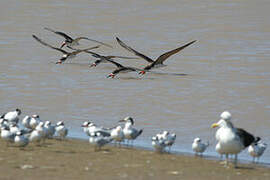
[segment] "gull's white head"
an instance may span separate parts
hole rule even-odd
[[[223,127],[228,128],[233,128],[234,127],[231,121],[222,119],[221,119],[216,123],[214,123],[210,126],[213,128],[219,127],[220,128],[222,127],[225,128]]]
[[[233,127],[233,125],[230,120],[231,118],[231,113],[227,111],[225,111],[220,115],[221,119],[220,118],[219,122],[212,124],[211,128],[212,126],[212,128],[219,127]]]
[[[231,113],[227,111],[223,111],[225,112],[221,113],[220,117],[222,118],[220,119],[226,120],[226,121],[231,119]]]

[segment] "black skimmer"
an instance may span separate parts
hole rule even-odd
[[[117,42],[124,48],[129,51],[142,58],[148,62],[151,63],[143,68],[145,70],[149,70],[153,68],[155,68],[167,66],[162,63],[168,58],[174,54],[175,54],[187,47],[197,41],[195,40],[190,42],[180,47],[165,53],[161,55],[155,60],[152,59],[148,57],[147,56],[140,53],[132,48],[128,46],[117,37],[116,38]]]
[[[34,35],[31,36],[40,43],[46,46],[61,52],[63,53],[63,55],[56,64],[60,64],[68,59],[74,58],[76,55],[82,52],[84,52],[88,50],[99,48],[101,46],[95,46],[90,48],[79,50],[75,50],[72,52],[68,52],[62,49],[54,47],[46,43],[36,36]]]
[[[99,64],[102,63],[106,63],[109,61],[106,59],[110,59],[111,60],[115,58],[128,59],[139,59],[135,57],[116,56],[105,56],[95,53],[91,51],[85,51],[88,53],[92,54],[93,58],[94,57],[99,59],[97,60],[89,66],[91,67],[95,67]]]
[[[145,71],[142,69],[137,68],[133,67],[128,67],[121,65],[121,64],[109,59],[107,59],[107,61],[112,63],[113,64],[117,66],[117,69],[116,69],[107,76],[107,78],[114,78],[116,74],[117,75],[119,73],[135,72],[139,72],[137,73],[142,75],[145,74]]]
[[[234,163],[236,168],[237,166],[237,157],[238,153],[239,153],[253,143],[258,141],[259,139],[260,138],[255,138],[254,136],[243,129],[239,128],[235,128],[231,121],[231,114],[227,111],[226,111],[221,114],[221,120],[219,120],[219,122],[212,124],[212,128],[218,127],[221,128],[217,131],[216,138],[218,142],[216,146],[216,150],[221,154],[225,154],[226,156],[226,165],[228,165],[228,158],[229,154],[235,154],[235,158]]]
[[[79,41],[83,39],[86,40],[87,40],[101,44],[108,47],[113,48],[112,46],[96,40],[90,39],[86,37],[79,37],[74,39],[67,35],[66,33],[58,31],[53,30],[49,28],[45,27],[44,29],[52,32],[61,36],[65,38],[65,42],[64,40],[60,47],[61,48],[62,48],[66,45],[68,48],[72,48],[74,46],[79,45]]]

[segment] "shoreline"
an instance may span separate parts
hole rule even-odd
[[[192,152],[176,150],[171,150],[168,154],[170,154],[178,156],[178,155],[183,156],[181,155],[185,156],[194,157],[194,153]],[[143,150],[155,152],[153,147],[148,147],[141,145],[133,145],[133,147],[132,148],[140,150]],[[211,154],[207,154],[207,152],[203,154],[203,158],[209,160],[220,161],[219,157]],[[238,159],[238,163],[241,164],[252,164],[252,160],[245,159],[239,158]],[[84,138],[77,137],[73,137],[69,136],[68,139],[83,141],[89,143],[88,141],[88,137]],[[270,163],[265,162],[261,162],[261,158],[260,161],[257,165],[259,165],[263,166],[267,168],[270,168]],[[106,146],[114,146],[111,143]],[[123,147],[126,147],[124,144]],[[173,145],[172,148],[173,149]],[[224,161],[224,158],[223,159]]]
[[[4,179],[88,179],[92,177],[96,179],[165,179],[163,178],[177,179],[181,178],[188,179],[194,179],[200,177],[200,179],[265,179],[270,178],[269,168],[258,164],[245,164],[239,163],[239,168],[234,169],[232,164],[227,168],[220,164],[220,161],[210,159],[180,154],[170,154],[166,153],[160,154],[153,151],[137,148],[124,147],[120,148],[109,145],[104,147],[99,151],[95,152],[94,147],[84,140],[69,138],[63,141],[53,139],[47,140],[42,146],[38,146],[31,144],[23,150],[15,147],[6,147],[6,143],[0,140],[1,151],[0,156],[0,171],[4,173],[0,176]]]

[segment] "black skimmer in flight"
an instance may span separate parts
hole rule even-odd
[[[117,37],[116,38],[117,42],[124,48],[127,50],[149,62],[150,64],[144,67],[143,69],[147,71],[153,68],[156,68],[165,66],[167,66],[162,63],[166,60],[166,59],[182,50],[197,41],[195,40],[190,42],[180,47],[165,53],[161,55],[155,60],[152,59],[148,57],[147,56],[140,53],[132,48],[128,46]]]
[[[131,57],[117,56],[106,56],[100,55],[91,51],[85,51],[88,53],[92,54],[93,57],[98,58],[95,62],[90,65],[90,67],[95,67],[99,64],[101,63],[105,63],[109,62],[106,60],[109,59],[111,60],[115,58],[128,59],[139,59],[135,57]]]
[[[46,46],[61,52],[63,53],[63,55],[56,64],[60,64],[68,59],[74,58],[76,55],[82,52],[84,52],[88,50],[99,48],[101,46],[96,46],[89,48],[80,50],[76,50],[72,52],[68,52],[62,49],[54,47],[46,43],[36,36],[34,35],[32,35],[33,38],[42,44]]]
[[[133,67],[128,67],[121,65],[121,64],[109,59],[107,59],[107,61],[112,63],[113,64],[117,66],[117,69],[116,69],[107,76],[107,78],[114,78],[116,74],[117,75],[119,73],[135,72],[139,72],[138,73],[143,75],[144,73],[145,75],[145,71],[141,69]]]
[[[52,32],[61,36],[65,38],[65,42],[64,40],[62,44],[60,47],[61,48],[63,48],[66,44],[68,48],[72,48],[74,46],[79,45],[79,41],[83,39],[98,43],[108,47],[113,48],[112,46],[96,40],[90,39],[86,37],[79,37],[74,39],[69,36],[63,32],[53,30],[49,28],[45,27],[44,29]]]

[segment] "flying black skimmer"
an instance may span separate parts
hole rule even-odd
[[[221,120],[220,120],[216,123],[212,124],[211,128],[220,127],[218,136],[216,134],[217,140],[218,142],[216,146],[216,150],[221,154],[225,154],[226,156],[226,165],[228,165],[228,158],[229,154],[233,154],[235,155],[234,164],[236,168],[237,166],[237,157],[238,153],[239,153],[254,142],[255,142],[259,141],[254,136],[243,129],[239,128],[235,128],[230,120],[231,120],[231,114],[227,111],[226,111],[221,114]]]
[[[128,67],[121,65],[121,64],[109,59],[107,59],[107,61],[112,63],[113,64],[117,66],[117,69],[110,73],[107,77],[108,78],[114,78],[116,74],[117,75],[119,73],[135,72],[138,72],[138,74],[143,74],[141,75],[145,74],[145,71],[142,69],[137,68],[133,67]]]
[[[91,51],[85,51],[88,53],[92,54],[93,57],[98,58],[95,62],[90,65],[90,67],[95,67],[99,64],[102,63],[106,63],[109,61],[106,59],[110,59],[111,60],[115,58],[128,59],[139,59],[135,57],[116,56],[104,56]]]
[[[34,35],[31,36],[40,43],[46,46],[61,52],[63,53],[63,55],[56,64],[60,64],[67,60],[68,59],[74,58],[76,55],[82,52],[84,52],[88,50],[99,48],[101,46],[96,46],[89,48],[80,50],[76,50],[72,52],[68,52],[62,49],[54,47],[53,46],[46,43],[36,36]]]
[[[153,68],[155,68],[167,66],[162,63],[171,56],[177,53],[195,42],[197,41],[195,40],[190,42],[180,47],[165,53],[161,55],[155,60],[152,59],[128,46],[117,37],[116,38],[117,42],[124,48],[127,50],[140,57],[147,61],[149,64],[142,69],[147,70],[149,70]]]
[[[52,32],[61,36],[65,38],[65,42],[64,40],[60,47],[61,48],[62,48],[66,45],[68,48],[72,48],[74,46],[79,45],[79,41],[83,39],[86,40],[87,40],[101,44],[108,47],[113,48],[112,46],[96,40],[90,39],[86,37],[79,37],[74,39],[67,35],[66,33],[58,31],[53,30],[49,28],[45,27],[44,29]]]

